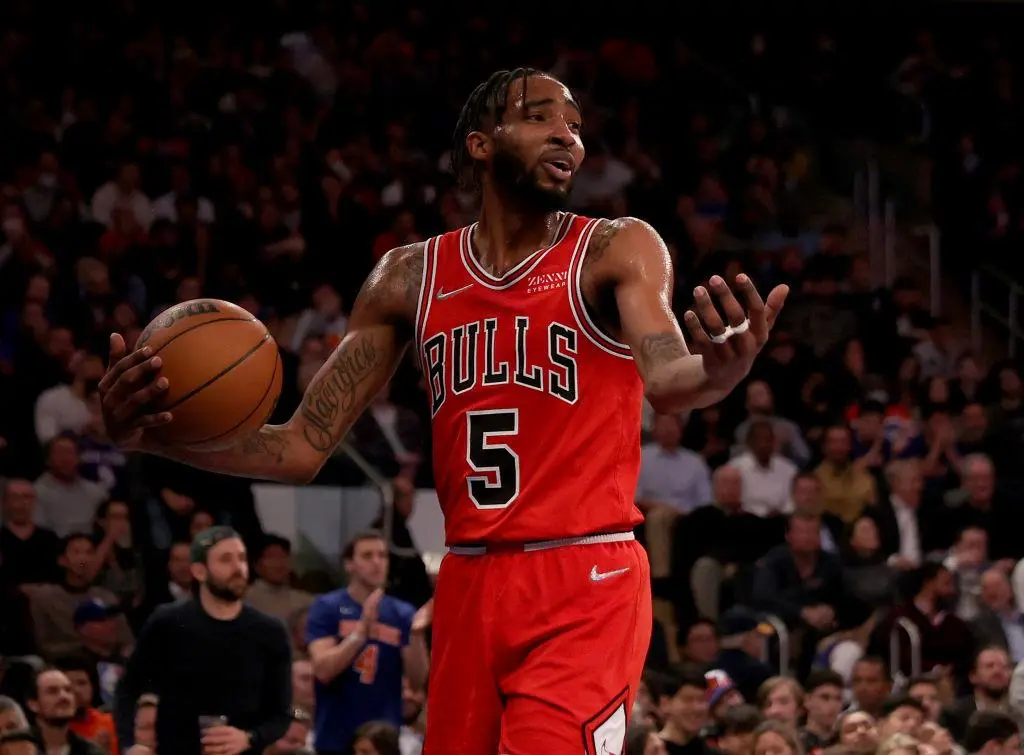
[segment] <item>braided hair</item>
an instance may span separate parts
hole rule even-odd
[[[460,184],[478,187],[478,178],[477,171],[466,145],[466,137],[474,131],[481,131],[490,126],[500,123],[507,108],[508,93],[512,83],[518,80],[522,80],[524,97],[528,77],[539,75],[547,75],[543,71],[529,67],[520,67],[510,70],[498,70],[473,90],[460,112],[453,135],[451,149],[451,163],[456,179]]]

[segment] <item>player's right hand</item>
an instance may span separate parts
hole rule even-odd
[[[120,447],[128,449],[140,447],[145,429],[165,424],[172,418],[170,413],[152,411],[152,402],[168,388],[167,379],[157,376],[161,363],[160,357],[151,357],[151,349],[145,347],[128,354],[124,338],[116,333],[111,335],[108,368],[98,387],[105,433],[109,439]]]

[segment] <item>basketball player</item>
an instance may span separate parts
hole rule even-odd
[[[453,167],[481,190],[479,223],[386,254],[355,301],[346,337],[312,382],[296,415],[284,425],[264,427],[229,450],[205,453],[160,446],[144,431],[171,418],[145,408],[166,386],[166,378],[153,378],[161,360],[145,350],[126,355],[122,337],[112,335],[110,367],[101,384],[107,432],[123,447],[139,449],[217,472],[294,483],[310,481],[367,404],[387,382],[410,343],[426,376],[433,420],[436,483],[450,552],[443,561],[436,596],[425,755],[619,754],[649,640],[652,623],[648,563],[631,530],[642,519],[633,502],[638,473],[641,400],[645,396],[658,412],[679,412],[718,403],[746,376],[788,294],[777,287],[763,303],[748,276],[736,277],[745,308],[719,275],[694,291],[695,306],[684,318],[692,339],[692,354],[670,309],[672,273],[669,251],[654,229],[638,219],[594,220],[562,212],[584,153],[580,107],[561,81],[531,69],[497,72],[474,90],[459,117],[453,147]]]

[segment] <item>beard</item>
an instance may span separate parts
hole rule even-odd
[[[208,590],[213,597],[226,602],[236,602],[242,599],[247,589],[247,584],[239,588],[232,587],[229,581],[221,582],[216,580],[211,577],[205,583]]]
[[[503,193],[525,209],[541,212],[552,212],[564,209],[568,206],[570,184],[563,190],[545,188],[540,186],[536,178],[529,170],[521,158],[508,148],[497,143],[492,164],[492,174],[495,186]]]

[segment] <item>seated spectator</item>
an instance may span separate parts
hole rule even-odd
[[[835,555],[823,552],[820,547],[821,520],[817,517],[798,511],[790,516],[785,544],[772,549],[765,557],[755,576],[753,599],[757,608],[780,616],[790,629],[803,633],[801,656],[798,668],[802,673],[808,670],[818,641],[837,627],[840,614],[845,608],[844,587],[840,561]]]
[[[83,599],[95,599],[108,606],[117,606],[117,597],[102,587],[95,587],[96,563],[95,549],[90,538],[84,534],[74,534],[65,538],[63,550],[59,562],[65,575],[60,584],[26,585],[25,590],[29,597],[36,642],[40,652],[47,659],[82,651],[81,639],[75,630],[74,614]],[[123,646],[130,646],[133,642],[131,631],[124,617],[120,615],[117,619],[117,637]]]
[[[1020,752],[1021,740],[1017,722],[1008,714],[1000,711],[977,711],[969,721],[962,741],[965,751],[971,755],[1014,755]]]
[[[719,615],[721,605],[729,605],[749,593],[755,564],[775,542],[771,528],[762,518],[743,510],[742,505],[743,482],[740,470],[727,465],[715,470],[712,480],[713,492],[712,505],[702,506],[679,523],[673,552],[674,566],[678,569],[685,565],[683,573],[690,583],[698,615],[716,619]]]
[[[714,752],[699,736],[708,718],[708,706],[705,694],[705,680],[702,672],[690,666],[685,666],[676,671],[663,675],[657,690],[652,689],[664,724],[659,734],[669,755],[676,755],[693,753],[710,755]]]
[[[1003,648],[1009,655],[1011,662],[1015,664],[1024,660],[1024,619],[1016,607],[1010,582],[1005,572],[997,568],[991,568],[983,574],[981,580],[981,605],[977,616],[971,621],[970,626],[979,647],[995,646]]]
[[[925,712],[920,702],[906,695],[897,695],[887,699],[882,708],[882,716],[877,723],[880,740],[885,741],[896,734],[904,734],[910,736],[916,736],[918,730],[925,719]]]
[[[151,694],[144,694],[137,700],[134,720],[133,733],[134,746],[148,749],[153,755],[157,752],[156,729],[156,719],[158,711],[159,701],[158,696]]]
[[[763,517],[776,516],[789,513],[792,507],[791,492],[793,481],[798,471],[793,462],[775,452],[776,440],[772,423],[767,420],[755,420],[748,425],[745,451],[731,460],[729,465],[739,470],[743,481],[743,507],[745,511]]]
[[[806,712],[806,718],[800,731],[801,739],[805,752],[810,753],[823,748],[832,739],[843,704],[844,683],[842,677],[837,673],[828,669],[813,669],[805,682],[804,708]]]
[[[716,660],[719,656],[720,643],[715,623],[708,619],[698,619],[686,627],[681,628],[679,635],[681,640],[679,649],[680,660],[685,663],[690,663],[705,669],[715,667]]]
[[[799,682],[789,677],[775,676],[765,681],[757,691],[756,702],[760,711],[767,721],[775,721],[795,731],[798,727],[800,721],[804,714],[804,691]]]
[[[726,755],[753,755],[754,733],[764,720],[762,716],[755,706],[746,704],[733,707],[724,712],[720,720],[720,734],[717,740],[717,748]]]
[[[14,477],[2,485],[0,497],[3,524],[0,528],[0,551],[3,555],[3,585],[12,588],[22,584],[57,582],[61,576],[58,561],[61,549],[61,541],[53,531],[37,525],[35,521],[37,504],[36,491],[30,481]]]
[[[35,487],[37,500],[36,519],[39,524],[54,531],[61,538],[76,532],[91,532],[95,514],[101,503],[108,497],[104,487],[81,477],[79,464],[78,441],[75,435],[61,434],[53,438],[47,446],[46,457],[47,471],[36,480]]]
[[[791,492],[792,506],[793,510],[800,510],[819,517],[822,523],[820,538],[822,551],[839,555],[846,540],[844,521],[837,516],[824,510],[823,489],[820,480],[813,472],[800,472],[793,479]]]
[[[998,647],[984,647],[975,654],[969,677],[972,690],[971,694],[961,697],[943,711],[939,722],[948,730],[955,740],[966,744],[970,721],[977,712],[995,712],[1006,713],[1010,711],[1008,695],[1011,679],[1011,668],[1006,651]]]
[[[837,723],[837,744],[851,748],[855,752],[861,755],[869,755],[875,752],[878,745],[878,734],[874,717],[865,711],[857,709],[852,709],[842,714]]]
[[[257,578],[246,592],[245,600],[256,609],[279,619],[284,624],[293,611],[307,607],[313,603],[314,596],[290,586],[292,577],[291,558],[291,542],[285,538],[269,534],[265,539],[262,548],[258,554],[255,567]]]
[[[919,461],[911,459],[904,459],[891,462],[885,468],[886,481],[890,492],[889,497],[870,509],[869,513],[877,521],[882,541],[882,548],[892,567],[899,571],[905,572],[919,567],[927,554],[938,549],[942,536],[942,512],[923,501],[924,481]]]
[[[95,683],[95,668],[87,659],[70,656],[58,659],[56,665],[68,678],[71,682],[76,704],[76,713],[68,727],[70,731],[95,744],[111,755],[116,755],[119,751],[113,717],[110,713],[102,712],[95,707],[101,701]]]
[[[12,698],[5,696],[0,696],[0,734],[10,733],[9,732],[27,729],[29,725],[24,712],[20,705]]]
[[[824,459],[815,471],[823,486],[824,506],[825,510],[840,517],[849,525],[858,518],[866,506],[874,505],[878,499],[875,480],[863,467],[853,462],[851,457],[852,445],[851,433],[845,425],[839,425],[826,429],[822,448]]]
[[[753,755],[805,755],[798,737],[796,726],[776,720],[768,719],[760,725],[753,735]]]
[[[352,750],[354,755],[400,755],[398,731],[392,725],[385,722],[369,722],[358,728],[355,734]]]
[[[789,419],[776,414],[773,392],[767,382],[760,380],[754,380],[749,383],[746,390],[746,408],[748,416],[738,426],[735,433],[735,443],[740,446],[745,446],[750,423],[759,420],[768,420],[772,425],[777,446],[776,451],[799,467],[806,465],[811,459],[811,452],[798,425]]]
[[[93,537],[99,569],[95,583],[108,589],[118,597],[119,604],[129,611],[137,607],[143,596],[142,556],[136,549],[133,539],[130,507],[125,501],[114,500],[102,503],[98,509],[93,527]]]
[[[62,433],[81,434],[92,419],[87,400],[90,395],[94,393],[105,371],[105,364],[99,356],[90,355],[81,359],[75,367],[73,380],[69,385],[61,384],[43,391],[36,400],[35,409],[35,425],[36,435],[39,443],[46,444]]]
[[[966,528],[960,532],[944,564],[954,576],[957,594],[955,613],[966,622],[976,618],[981,608],[981,577],[991,566],[988,554],[988,535],[984,529],[972,526]]]
[[[727,673],[738,689],[745,700],[753,701],[764,683],[772,676],[772,670],[763,660],[767,640],[766,633],[770,632],[770,626],[766,629],[751,611],[738,606],[729,609],[721,617],[719,625],[721,651],[711,665]]]
[[[873,608],[889,607],[897,596],[897,588],[895,571],[887,558],[881,546],[881,539],[878,526],[874,518],[868,515],[863,515],[854,522],[848,544],[842,554],[842,566],[844,585],[849,592],[850,596]]]
[[[970,658],[965,658],[964,649],[973,647],[973,637],[967,625],[960,619],[946,610],[955,598],[955,586],[950,572],[941,564],[928,562],[915,572],[914,579],[917,589],[912,591],[912,599],[894,608],[873,633],[871,647],[880,654],[889,653],[891,631],[897,619],[906,618],[916,626],[920,637],[921,670],[927,673],[940,666],[951,665],[959,678],[966,678]],[[906,632],[899,632],[900,670],[904,675],[910,675],[911,651]]]
[[[940,720],[942,709],[942,701],[940,695],[938,678],[934,675],[913,677],[908,680],[906,687],[908,696],[920,703],[924,712],[925,721],[936,723]]]
[[[117,684],[123,675],[132,647],[123,643],[123,638],[119,636],[121,626],[118,621],[122,613],[120,606],[108,605],[97,599],[91,599],[81,603],[76,607],[73,619],[77,635],[83,648],[77,655],[88,662],[95,688],[97,705],[109,707],[113,704]]]
[[[76,700],[70,679],[60,670],[53,668],[46,668],[37,673],[30,688],[27,703],[35,718],[36,730],[47,752],[65,752],[69,755],[107,755],[106,751],[98,745],[92,743],[70,730],[69,726],[75,716],[76,708]]]
[[[882,715],[883,705],[893,689],[893,681],[889,668],[881,657],[875,656],[865,656],[856,662],[853,669],[851,681],[851,689],[853,701],[852,706],[854,710],[858,710],[867,713],[873,730],[876,719]]]

